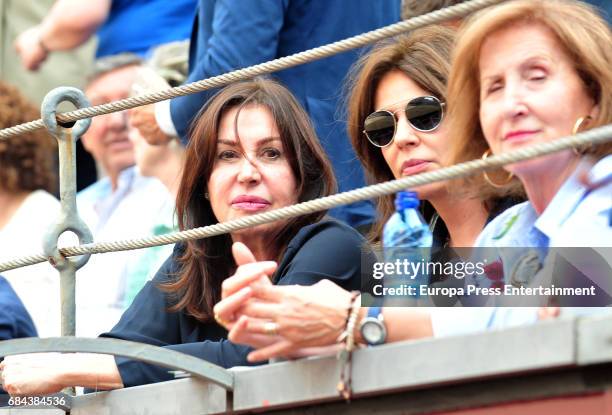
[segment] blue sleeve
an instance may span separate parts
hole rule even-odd
[[[191,336],[189,327],[181,327],[185,322],[182,313],[174,312],[168,312],[167,308],[171,305],[166,294],[159,288],[159,284],[168,281],[171,275],[175,274],[178,269],[175,259],[177,255],[178,246],[174,254],[164,263],[153,279],[146,284],[123,315],[118,323],[111,331],[100,336],[144,343],[166,348],[198,357],[223,367],[231,367],[241,365],[246,365],[246,356],[250,350],[248,347],[234,344],[226,340],[217,341],[185,342],[186,338]],[[123,384],[127,387],[164,381],[173,379],[173,375],[169,373],[169,369],[118,356],[115,359]]]
[[[205,44],[198,43],[195,57],[196,61],[191,63],[190,73],[186,83],[193,82],[270,60],[276,57],[279,33],[283,25],[287,0],[262,0],[241,2],[239,8],[234,0],[216,0],[213,8],[202,6],[204,2],[200,0],[199,32],[206,31],[205,22],[212,21],[211,32]],[[188,131],[191,123],[204,103],[216,92],[209,90],[204,92],[177,98],[170,102],[171,116],[175,127],[184,144],[188,139]],[[212,16],[202,16],[208,11]]]
[[[358,290],[360,285],[362,263],[367,264],[375,260],[373,253],[367,246],[365,241],[354,229],[334,221],[328,221],[312,227],[287,248],[287,261],[280,271],[277,283],[287,285],[292,284],[311,285],[323,279],[328,279],[348,290]],[[164,311],[167,305],[164,294],[156,287],[155,282],[167,278],[168,273],[177,272],[172,261],[168,260],[153,280],[144,287],[111,333],[103,336],[137,341],[160,346],[204,359],[212,363],[226,368],[248,364],[245,358],[251,348],[234,344],[228,340],[210,341],[186,341],[180,333],[179,313],[168,313]],[[167,369],[117,356],[116,360],[123,383],[127,387],[173,379]]]
[[[159,346],[178,343],[180,339],[179,322],[179,313],[166,312],[169,305],[166,294],[159,289],[158,284],[168,281],[169,276],[177,270],[173,255],[169,257],[151,281],[147,282],[135,298],[131,305],[123,314],[116,326],[108,333],[104,333],[99,337],[108,337],[139,342]]]
[[[135,298],[130,307],[126,310],[117,324],[111,331],[100,336],[144,343],[161,347],[175,344],[180,342],[180,325],[178,313],[171,313],[167,312],[168,303],[165,294],[159,289],[158,284],[168,281],[169,275],[177,270],[172,255],[162,266],[153,279],[145,285]],[[125,386],[133,386],[172,379],[167,369],[160,368],[143,362],[122,357],[116,356],[115,359],[120,375]],[[92,392],[89,388],[86,392]]]
[[[329,221],[325,228],[309,237],[299,248],[286,268],[281,271],[281,276],[276,284],[283,285],[312,285],[324,279],[328,279],[347,290],[359,290],[361,286],[362,271],[367,276],[367,271],[373,269],[373,264],[376,260],[374,255],[367,243],[355,230],[347,226]]]
[[[37,332],[33,322],[28,312],[19,298],[7,280],[0,276],[0,341],[28,337],[37,337]]]

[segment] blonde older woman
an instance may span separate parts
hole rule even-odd
[[[497,154],[537,143],[554,140],[573,133],[612,122],[612,72],[609,67],[612,57],[612,37],[609,27],[595,11],[585,4],[570,0],[518,0],[487,9],[473,17],[459,35],[449,82],[448,100],[451,142],[455,144],[453,160],[457,162],[480,157],[491,152]],[[544,251],[553,246],[611,246],[612,234],[609,219],[611,200],[612,144],[607,144],[594,148],[569,150],[508,166],[505,172],[475,179],[483,190],[520,184],[509,174],[516,176],[525,189],[529,200],[509,209],[487,225],[476,241],[476,246],[519,247],[537,247]],[[345,325],[336,323],[349,314],[350,294],[327,281],[311,287],[274,287],[259,284],[253,285],[251,300],[239,309],[243,315],[230,332],[230,339],[247,342],[274,323],[276,331],[285,338],[251,353],[250,360],[259,360],[291,353],[303,346],[319,346],[331,343],[345,330]],[[397,308],[382,308],[388,341],[483,330],[532,322],[538,318],[534,309],[465,309],[429,313]],[[235,306],[228,291],[226,300],[217,306],[219,313]],[[243,276],[231,285],[235,290],[250,282],[254,277]],[[357,322],[353,335],[359,343],[364,341]],[[362,321],[368,310],[360,309],[357,321]],[[588,175],[591,186],[586,187],[580,177]],[[313,327],[308,337],[300,327]]]
[[[608,25],[584,4],[573,1],[543,1],[532,0],[512,2],[484,13],[465,30],[455,52],[454,70],[449,86],[449,100],[453,107],[454,163],[493,153],[497,154],[570,135],[579,131],[612,123],[612,73],[609,66],[612,56],[612,39]],[[510,184],[514,175],[525,188],[529,201],[506,211],[480,238],[480,244],[488,243],[503,228],[505,234],[495,238],[496,245],[517,246],[547,245],[565,246],[569,228],[594,230],[585,239],[577,235],[570,246],[607,246],[612,242],[604,213],[611,207],[603,185],[594,192],[588,192],[573,181],[579,167],[591,170],[592,180],[605,179],[611,172],[612,143],[594,148],[569,150],[507,166],[497,177],[481,176],[475,180]],[[592,169],[587,160],[596,163]],[[530,232],[537,228],[536,236]],[[510,225],[508,220],[516,216]]]
[[[573,0],[519,0],[487,10],[474,17],[461,35],[455,50],[453,69],[449,83],[449,105],[452,109],[451,119],[455,162],[502,153],[539,143],[550,141],[587,129],[612,123],[612,73],[608,67],[612,57],[612,37],[609,27],[591,7]],[[478,247],[536,247],[541,262],[546,263],[546,255],[550,247],[604,247],[612,245],[612,228],[609,222],[612,187],[612,143],[596,147],[568,150],[510,165],[495,174],[484,174],[470,179],[471,185],[510,188],[521,182],[529,201],[508,209],[487,226],[476,241]],[[480,310],[472,310],[472,325],[464,315],[436,312],[431,316],[435,332],[450,332],[526,323],[536,320],[532,310],[491,309],[493,318]],[[504,256],[503,261],[507,281],[513,261]],[[582,176],[588,176],[591,186],[585,186]]]

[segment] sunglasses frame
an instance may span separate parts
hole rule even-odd
[[[405,113],[409,104],[415,100],[423,98],[431,98],[438,102],[440,106],[440,120],[438,124],[431,129],[421,129],[415,126],[408,117],[406,117],[407,121],[411,128],[417,131],[422,132],[431,132],[436,130],[441,124],[444,118],[444,108],[446,104],[436,97],[429,95],[412,98],[408,101],[404,107],[404,111]],[[379,110],[369,114],[367,118],[376,113],[381,113],[383,112],[389,114],[393,120],[394,128],[393,135],[391,139],[387,144],[381,145],[373,141],[370,137],[365,129],[362,131],[368,140],[371,144],[377,147],[382,148],[386,147],[393,143],[397,130],[397,126],[398,120],[394,112],[387,110]],[[365,125],[365,119],[364,122]]]

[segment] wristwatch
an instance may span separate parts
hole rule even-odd
[[[362,321],[360,327],[360,332],[365,342],[370,346],[379,345],[385,343],[387,335],[387,331],[385,325],[381,307],[369,307],[367,315]]]

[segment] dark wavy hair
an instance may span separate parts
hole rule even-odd
[[[57,145],[55,139],[47,134],[44,130],[36,130],[8,138],[0,141],[0,189],[9,192],[17,192],[43,190],[53,193],[57,185],[57,175],[55,170],[56,150]],[[40,112],[14,87],[0,80],[0,129],[10,127],[40,118]]]
[[[235,83],[218,92],[203,108],[193,124],[186,153],[185,167],[177,197],[176,206],[180,229],[184,230],[218,223],[209,201],[203,196],[214,166],[217,149],[217,136],[221,118],[232,108],[240,109],[250,105],[265,106],[271,113],[279,131],[283,147],[297,184],[298,203],[335,193],[336,183],[330,163],[321,146],[308,116],[293,96],[286,88],[271,80],[257,79],[250,81]],[[221,299],[221,282],[234,273],[236,267],[231,251],[232,239],[228,233],[214,237],[186,242],[184,252],[179,261],[181,267],[175,280],[163,286],[166,291],[175,295],[175,303],[170,307],[171,311],[185,310],[188,314],[203,322],[212,319],[214,304]],[[275,236],[270,237],[270,244],[274,244],[278,253],[276,260],[280,260],[289,242],[303,226],[319,221],[326,212],[319,212],[289,219]]]

